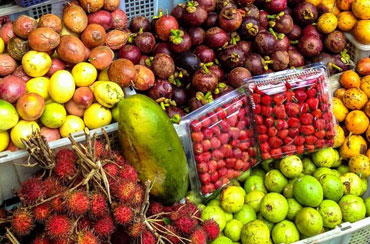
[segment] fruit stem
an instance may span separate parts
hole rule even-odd
[[[276,32],[271,28],[269,28],[270,33],[277,39],[278,39]]]
[[[209,74],[209,70],[207,66],[208,65],[203,64],[205,65],[202,66],[205,73],[208,74]]]
[[[290,44],[295,45],[299,43],[299,41],[297,40],[293,41],[290,41]]]
[[[329,63],[329,65],[330,65],[336,69],[341,72],[344,70],[338,66],[337,65],[333,63]]]
[[[279,40],[282,40],[285,36],[285,34],[281,33],[280,32],[277,36]]]
[[[274,15],[267,15],[267,18],[270,19],[275,19],[276,17],[275,13]]]
[[[276,24],[276,22],[274,21],[269,21],[268,23],[270,27],[274,27]]]
[[[169,120],[173,123],[179,124],[180,120],[181,120],[181,116],[178,114],[174,114],[172,118]]]
[[[171,29],[170,33],[170,37],[169,38],[172,43],[176,45],[178,45],[182,43],[184,32],[182,30],[176,29]]]

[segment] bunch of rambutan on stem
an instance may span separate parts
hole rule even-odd
[[[24,243],[39,244],[95,244],[104,243],[121,244],[125,243],[154,244],[158,243],[163,244],[206,244],[208,240],[213,240],[218,236],[219,230],[217,224],[213,221],[202,222],[200,218],[200,210],[192,203],[180,204],[178,203],[171,207],[167,207],[155,202],[151,204],[149,200],[149,195],[152,185],[150,181],[140,184],[136,170],[128,164],[119,152],[112,150],[107,133],[103,130],[104,140],[97,140],[96,132],[91,138],[90,133],[86,128],[85,132],[86,144],[77,143],[72,136],[69,137],[73,149],[60,149],[55,155],[44,139],[37,130],[28,140],[22,140],[30,156],[28,162],[24,166],[29,167],[40,166],[42,172],[23,182],[17,194],[21,201],[20,207],[4,214],[0,210],[0,227],[4,226],[5,230],[3,239],[12,244]]]

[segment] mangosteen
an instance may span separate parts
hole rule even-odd
[[[291,8],[288,6],[283,12],[283,13],[288,15],[292,15],[293,12]]]
[[[263,59],[259,54],[255,53],[251,53],[246,56],[246,59],[244,67],[248,69],[252,74],[254,76],[263,74],[265,70],[264,69]]]
[[[157,46],[154,47],[153,54],[154,56],[160,53],[162,53],[166,54],[170,56],[172,56],[172,53],[168,43],[164,42],[161,42],[155,45]]]
[[[164,98],[171,98],[173,94],[173,89],[171,83],[165,80],[159,80],[155,82],[153,87],[148,91],[148,95],[153,99],[156,100],[163,97]]]
[[[204,93],[213,91],[217,86],[218,82],[218,80],[216,76],[205,67],[207,66],[202,66],[204,67],[200,69],[193,75],[192,82],[192,86],[199,91],[203,92]]]
[[[205,63],[214,62],[215,58],[215,54],[213,50],[213,49],[210,48],[204,45],[199,45],[194,51],[194,52],[198,57],[202,63]]]
[[[219,92],[218,93],[213,95],[214,100],[215,99],[220,97],[234,90],[234,88],[226,84],[222,87],[217,88],[219,89]]]
[[[258,8],[253,4],[248,4],[250,5],[246,5],[243,9],[245,13],[243,17],[251,17],[257,19],[259,19],[259,15],[260,13]]]
[[[305,1],[306,0],[288,0],[288,5],[292,7],[294,7],[298,4]]]
[[[171,15],[175,17],[179,22],[181,22],[184,11],[185,11],[184,6],[183,4],[179,4],[173,8],[171,12]]]
[[[288,51],[289,59],[289,67],[294,68],[300,67],[304,65],[305,64],[305,60],[303,56],[296,50],[290,50]]]
[[[202,25],[207,29],[213,27],[217,25],[218,15],[216,12],[212,12],[208,13],[208,16],[204,24]]]
[[[118,58],[124,58],[130,60],[132,63],[137,64],[139,63],[141,56],[141,52],[139,48],[133,45],[125,45],[119,50],[118,54]]]
[[[216,6],[216,12],[220,12],[223,8],[232,7],[237,8],[237,7],[236,3],[232,0],[215,0],[217,1]]]
[[[236,67],[238,68],[234,68],[229,74],[227,78],[228,83],[232,86],[232,87],[237,88],[245,84],[248,79],[251,78],[251,74],[249,70],[243,67]]]
[[[330,74],[332,75],[332,74],[336,73],[336,69],[334,68],[333,63],[335,66],[335,58],[331,54],[323,52],[324,53],[321,53],[313,59],[313,61],[314,63],[321,62],[325,65],[326,65],[328,69]]]
[[[346,48],[346,43],[347,43],[345,35],[340,31],[334,31],[325,37],[324,42],[325,47],[331,52],[335,54],[339,53],[344,50],[345,46]]]
[[[194,54],[191,52],[183,52],[175,59],[175,63],[177,67],[181,68],[188,72],[190,74],[194,74],[200,67],[200,61],[198,57]]]
[[[206,45],[213,49],[222,47],[229,41],[229,37],[226,32],[222,29],[218,27],[213,27],[209,29],[208,29],[205,36],[205,41]]]
[[[350,58],[348,54],[346,53],[343,55],[342,56],[343,52],[340,54],[338,54],[334,56],[335,61],[335,65],[339,67],[336,69],[340,72],[348,70],[350,67]],[[339,68],[341,69],[338,69]]]
[[[303,36],[310,35],[315,35],[319,37],[321,40],[323,37],[323,36],[318,30],[316,26],[317,25],[310,25],[306,26],[303,30]]]
[[[287,34],[288,38],[292,41],[295,41],[301,38],[302,34],[302,28],[298,25],[294,24],[293,27],[293,29]]]
[[[261,31],[256,37],[254,41],[255,46],[260,54],[266,56],[266,55],[270,55],[275,51],[276,45],[276,41],[277,41],[274,35],[271,33],[267,31]]]
[[[219,61],[222,66],[223,67],[230,70],[236,67],[243,66],[243,65],[245,61],[245,55],[242,49],[239,47],[235,45],[230,45],[219,52],[217,56]]]
[[[293,30],[294,24],[293,20],[291,16],[287,14],[285,14],[281,17],[277,17],[274,28],[277,32],[287,34]]]
[[[260,10],[259,13],[259,19],[260,27],[267,28],[269,25],[269,20],[267,16],[269,15],[268,12],[264,11],[265,10]]]
[[[251,5],[253,5],[254,1],[255,0],[236,0],[237,4],[242,7],[247,7]]]
[[[236,8],[228,7],[230,8],[224,8],[219,14],[218,19],[218,23],[221,28],[227,32],[232,32],[238,29],[240,26],[242,22],[242,15],[240,11]]]
[[[153,34],[149,32],[143,32],[143,33],[138,35],[135,39],[135,45],[140,49],[142,53],[147,54],[151,52],[154,48],[156,43],[155,38]]]
[[[318,12],[316,7],[312,4],[308,2],[301,2],[295,7],[294,12],[294,16],[296,21],[300,24],[304,26],[309,25],[313,23],[317,20],[318,16]]]
[[[196,97],[192,97],[189,101],[189,107],[191,111],[193,111],[203,106],[203,105]]]
[[[169,46],[171,50],[177,53],[181,53],[187,51],[191,48],[192,44],[190,36],[188,33],[181,30],[171,30],[171,34],[169,38],[170,39]]]
[[[211,65],[213,66],[208,67],[209,72],[213,73],[216,77],[218,81],[222,81],[224,77],[224,72],[222,68],[220,66],[216,65]]]
[[[205,9],[207,12],[211,12],[215,11],[216,7],[216,2],[218,1],[214,0],[197,0],[197,1],[201,7]]]
[[[260,29],[260,22],[256,18],[250,17],[244,17],[242,21],[241,27],[239,28],[238,32],[241,38],[245,40],[250,40],[254,38],[259,33]]]
[[[205,32],[203,28],[199,27],[193,27],[188,30],[188,33],[191,39],[192,46],[197,46],[202,44],[204,40],[205,36]]]
[[[184,89],[183,88],[174,86],[172,90],[172,99],[176,102],[177,106],[182,106],[186,104],[188,99],[187,100],[187,95]]]
[[[199,26],[203,24],[206,21],[208,14],[206,10],[203,7],[199,6],[198,2],[191,0],[186,3],[186,5],[184,11],[182,15],[182,22],[188,26],[193,27]]]
[[[265,9],[270,13],[278,13],[284,11],[287,7],[287,0],[265,0]]]
[[[130,26],[130,30],[132,33],[136,33],[140,31],[141,28],[143,32],[150,32],[151,28],[151,25],[149,20],[144,16],[135,16],[131,21]]]
[[[252,42],[250,41],[246,41],[240,40],[242,41],[237,42],[237,45],[244,53],[246,55],[250,53],[252,48]]]
[[[286,69],[289,65],[289,55],[287,51],[276,51],[271,55],[272,65],[272,69],[275,71],[280,71]]]
[[[285,36],[281,39],[279,39],[277,40],[275,50],[278,51],[288,51],[290,47],[290,42],[288,38],[286,37],[288,36]]]
[[[316,56],[320,54],[323,48],[323,44],[321,40],[318,36],[314,35],[310,35],[308,36],[304,36],[300,39],[298,47],[303,56],[308,57],[312,57]]]
[[[186,115],[184,111],[180,108],[174,106],[170,106],[165,109],[167,110],[165,110],[172,123],[179,123],[181,118],[182,117]]]

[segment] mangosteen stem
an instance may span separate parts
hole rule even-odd
[[[222,16],[222,17],[226,19],[231,20],[233,19],[236,12],[236,10],[232,8],[228,8],[230,9],[225,10]]]
[[[141,35],[143,32],[143,27],[140,27],[138,34],[139,35]]]
[[[172,43],[176,45],[178,45],[182,43],[184,32],[182,30],[176,29],[171,29],[170,33],[170,37],[169,38]]]
[[[237,44],[236,38],[234,37],[232,37],[232,44],[235,45]]]
[[[276,17],[276,15],[267,15],[268,20],[269,19],[273,19],[273,21]]]
[[[329,65],[330,65],[336,69],[341,72],[342,71],[344,70],[338,66],[337,65],[333,63],[329,63]]]
[[[311,10],[306,9],[303,13],[303,16],[305,20],[309,20],[313,19],[314,15]]]
[[[276,22],[274,21],[269,21],[268,23],[270,27],[274,27],[276,24]]]
[[[290,41],[290,44],[295,45],[299,43],[299,41],[297,40],[293,41]]]
[[[283,11],[278,14],[279,17],[283,17],[285,14]]]
[[[181,116],[178,114],[174,114],[170,120],[172,123],[180,124],[179,123],[181,119]]]
[[[205,73],[208,74],[209,74],[209,70],[207,66],[208,65],[203,65],[202,67]]]
[[[152,20],[157,19],[163,16],[163,10],[161,9],[158,10],[158,15],[153,16],[152,19],[154,19]]]
[[[271,28],[269,28],[270,33],[277,39],[278,39],[278,37],[275,31]]]
[[[199,5],[198,2],[194,1],[190,0],[192,1],[188,1],[186,4],[186,11],[189,13],[195,13],[196,11],[196,7]]]
[[[278,36],[277,36],[279,40],[282,40],[285,36],[285,34],[281,33],[279,33]]]

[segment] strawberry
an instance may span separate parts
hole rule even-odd
[[[270,137],[276,136],[278,132],[278,131],[275,127],[272,127],[268,128],[267,136],[268,135]]]
[[[300,103],[304,103],[306,100],[308,96],[306,92],[300,89],[296,89],[298,90],[295,90],[295,97],[298,101]]]
[[[263,105],[270,106],[272,101],[271,96],[267,95],[263,95],[261,98],[261,102]]]
[[[239,159],[241,159],[242,153],[242,151],[238,148],[237,148],[233,150],[233,154],[234,158]]]
[[[194,143],[193,149],[195,154],[199,154],[198,155],[202,153],[203,152],[203,148],[201,143],[196,143],[195,145]]]
[[[263,160],[266,160],[271,158],[270,154],[268,153],[270,152],[264,152],[266,153],[262,153],[261,156]]]
[[[300,120],[303,125],[311,125],[313,121],[313,117],[312,114],[308,113],[303,113],[302,115],[301,113]]]
[[[312,135],[315,131],[314,127],[311,125],[302,125],[300,128],[300,133],[302,133],[304,135],[309,136],[307,135]]]
[[[218,160],[217,163],[217,169],[221,169],[225,167],[225,163],[226,164],[224,160]]]
[[[335,136],[335,131],[332,129],[331,129],[327,131],[326,134],[326,139],[333,139]]]
[[[241,130],[240,133],[239,138],[240,140],[244,140],[248,139],[248,134],[246,130]]]
[[[241,130],[245,128],[246,128],[246,124],[250,124],[250,119],[246,120],[241,120],[237,123],[236,127]]]
[[[216,190],[220,189],[222,186],[222,182],[223,181],[219,180],[215,182],[214,186]]]
[[[215,190],[215,186],[212,184],[206,184],[208,185],[203,185],[202,188],[202,193],[205,195],[211,193]]]
[[[193,120],[195,121],[191,122],[190,126],[192,130],[192,131],[199,132],[201,129],[201,123],[197,120]]]
[[[311,111],[318,109],[319,101],[317,98],[311,98],[307,99],[306,103],[307,103]]]
[[[318,119],[316,120],[315,120],[314,124],[317,130],[321,130],[325,129],[326,123],[327,122],[323,119]]]
[[[233,179],[235,176],[235,171],[232,169],[228,169],[228,171],[226,177],[226,178],[231,179]]]
[[[315,146],[313,145],[306,145],[305,148],[307,152],[314,152],[315,150]]]
[[[223,144],[227,144],[229,141],[229,134],[227,133],[223,133],[218,136],[220,137],[218,137],[222,145]]]
[[[208,166],[208,171],[209,173],[213,173],[217,171],[217,167],[218,167],[217,161],[213,160],[211,161],[209,161]]]
[[[261,114],[261,105],[260,104],[256,104],[254,107],[254,113],[257,114]]]
[[[293,138],[299,135],[299,128],[290,128],[289,131],[288,135]]]
[[[203,185],[209,184],[211,180],[210,174],[206,173],[202,173],[204,174],[200,174],[200,181],[201,181]]]
[[[224,120],[225,119],[227,114],[223,108],[219,107],[216,109],[216,114],[220,120]]]
[[[217,123],[219,119],[218,119],[217,115],[213,112],[209,112],[208,115],[209,120],[210,118],[210,124],[213,125]]]
[[[311,88],[306,91],[308,97],[311,98],[315,98],[317,93],[317,90],[315,88]]]
[[[289,102],[285,104],[285,108],[286,112],[288,115],[288,116],[292,117],[296,117],[299,113],[300,112],[300,108],[298,104],[290,102]]]
[[[223,158],[224,157],[223,153],[219,150],[214,150],[212,153],[212,158],[215,160],[219,160]]]
[[[237,160],[237,161],[234,167],[234,170],[238,171],[241,170],[244,164],[245,163],[241,160]]]
[[[229,131],[230,136],[235,140],[236,140],[238,139],[240,134],[240,130],[236,127],[231,127]]]
[[[270,152],[271,157],[275,159],[276,159],[280,158],[282,154],[282,149],[280,148],[276,148],[278,149],[272,149]]]
[[[325,138],[326,132],[325,130],[321,130],[316,132],[315,131],[314,136],[317,137],[318,139],[322,139]]]
[[[271,148],[270,149],[270,145],[266,142],[267,143],[262,143],[260,144],[260,148],[261,152],[265,153],[269,152]]]
[[[215,137],[212,137],[210,141],[211,143],[211,147],[212,149],[216,149],[220,148],[221,144],[220,140]]]
[[[289,145],[289,144],[293,143],[293,138],[292,138],[288,136],[289,137],[284,138],[284,143],[285,145]]]
[[[223,144],[220,149],[224,156],[227,157],[231,157],[232,155],[232,146],[228,144]]]
[[[332,121],[332,117],[333,119],[331,112],[327,112],[323,114],[322,117],[324,120],[330,122],[328,121]],[[331,127],[330,125],[329,129]]]
[[[260,134],[266,134],[267,130],[266,126],[264,125],[258,125],[257,128],[257,132]]]
[[[304,146],[302,145],[298,146],[296,146],[297,155],[298,154],[303,154],[304,152]]]
[[[275,107],[274,106],[273,112],[275,115],[277,119],[285,119],[287,115],[286,114],[285,108],[284,105],[279,105]]]
[[[287,90],[284,94],[285,100],[288,102],[292,102],[295,98],[295,93],[293,91],[289,90]]]
[[[230,144],[232,147],[233,148],[237,148],[239,146],[240,142],[240,140],[232,140],[230,143]]]
[[[233,158],[227,158],[225,162],[226,162],[225,168],[226,167],[228,169],[230,169],[234,168],[234,167],[236,163],[237,159]]]
[[[215,136],[219,136],[221,133],[221,131],[219,127],[217,126],[213,126],[211,129],[211,130]]]
[[[210,140],[203,140],[202,144],[203,150],[204,151],[209,151],[211,148],[211,144]]]
[[[238,120],[240,120],[244,119],[244,118],[246,114],[246,112],[244,108],[241,108],[238,113],[237,116]]]
[[[302,136],[296,136],[294,139],[294,141],[295,145],[300,146],[302,146],[305,142],[305,138]]]
[[[289,134],[289,130],[287,129],[282,129],[284,130],[280,130],[278,133],[278,137],[282,138],[280,139],[285,139],[288,135]]]
[[[333,138],[331,139],[326,139],[325,142],[326,146],[331,147],[334,145],[334,139]]]
[[[250,158],[249,155],[249,153],[247,152],[243,152],[242,155],[242,161],[244,162],[248,162]]]
[[[198,143],[202,141],[204,137],[204,135],[200,132],[192,132],[191,136],[194,143]]]
[[[266,117],[271,116],[273,112],[273,108],[269,106],[266,106],[262,105],[261,108],[261,114]]]
[[[323,139],[319,139],[318,141],[317,139],[315,146],[316,144],[316,147],[321,149],[321,148],[325,147],[325,140]]]
[[[275,105],[279,105],[283,104],[283,103],[285,99],[284,95],[282,94],[275,94],[273,97],[273,103],[274,101]]]
[[[206,128],[202,130],[202,132],[204,136],[205,139],[210,139],[213,135],[213,133],[211,129],[207,128]]]
[[[271,116],[267,117],[266,116],[264,123],[267,127],[272,127],[274,125],[274,121],[275,121],[273,117]]]
[[[272,149],[273,147],[273,149],[280,148],[282,146],[283,142],[281,139],[275,136],[276,137],[272,137],[269,139],[269,143]]]
[[[219,169],[218,172],[219,177],[221,178],[225,176],[226,176],[227,172],[227,168],[221,168],[223,169]]]
[[[300,125],[300,119],[292,117],[289,117],[287,121],[289,128],[298,128]]]
[[[307,103],[303,103],[302,105],[301,103],[300,112],[301,113],[305,113],[309,112],[309,105]]]
[[[325,112],[329,111],[330,107],[330,104],[320,104],[320,109],[324,112]]]
[[[258,140],[259,138],[260,143],[264,143],[267,142],[267,141],[269,137],[268,135],[264,134],[260,135],[258,135]],[[276,130],[276,132],[278,131],[274,128],[272,128]],[[269,129],[270,131],[270,128]]]
[[[276,121],[276,128],[279,130],[287,129],[288,128],[288,124],[287,121],[279,119],[279,120]]]
[[[208,162],[211,158],[211,153],[209,152],[205,152],[201,154],[202,160],[204,162]]]
[[[217,171],[215,172],[214,172],[210,175],[211,179],[211,182],[214,183],[219,179],[219,176]]]
[[[264,120],[263,121],[263,117],[260,115],[255,115],[255,121],[256,125],[262,125]]]
[[[250,156],[251,157],[255,157],[256,156],[256,152],[257,152],[255,147],[252,147],[248,148],[248,153]]]
[[[227,122],[223,120],[222,122],[221,120],[219,124],[222,132],[228,132],[230,128],[230,125],[227,123],[229,122]]]
[[[204,173],[208,172],[208,167],[207,163],[201,162],[203,163],[199,163],[197,166],[197,169],[199,173]]]
[[[227,119],[228,124],[232,127],[235,127],[238,121],[238,119],[237,115],[231,115],[233,116],[229,116]]]
[[[306,144],[311,145],[316,144],[314,143],[318,140],[315,136],[311,135],[310,136],[306,136],[305,140]]]
[[[329,94],[324,92],[325,93],[321,93],[319,97],[320,102],[323,103],[329,103]]]
[[[322,117],[322,113],[321,110],[318,109],[311,112],[311,113],[314,117],[314,118],[318,119]]]
[[[282,147],[283,152],[286,154],[290,155],[295,153],[296,151],[296,146],[294,145],[286,145]]]
[[[202,125],[203,128],[208,128],[211,124],[211,123],[210,119],[204,116],[203,115],[200,119],[200,121]]]

